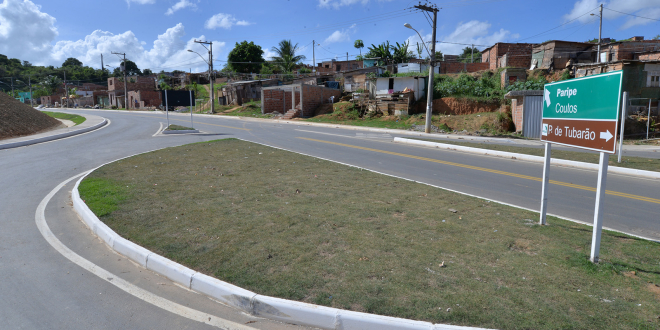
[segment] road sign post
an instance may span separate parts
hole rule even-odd
[[[549,179],[548,175],[550,164],[550,143],[557,144],[600,152],[600,161],[594,219],[592,244],[590,260],[594,263],[598,262],[602,224],[602,218],[609,154],[614,154],[616,150],[621,90],[623,72],[618,70],[613,72],[546,84],[544,90],[543,111],[541,127],[541,141],[546,142],[546,149],[543,176],[541,210],[540,221],[543,226],[546,222],[546,217],[548,197],[547,190]]]

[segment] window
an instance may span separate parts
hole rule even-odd
[[[647,71],[647,87],[660,87],[660,71]]]

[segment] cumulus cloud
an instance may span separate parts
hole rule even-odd
[[[233,25],[244,26],[253,24],[244,20],[237,20],[234,16],[230,14],[219,13],[209,18],[205,23],[205,27],[208,29],[214,29],[219,28],[230,29]]]
[[[343,6],[348,6],[353,5],[357,3],[361,3],[362,5],[366,5],[371,1],[369,0],[319,0],[319,7],[326,8],[331,8],[338,9]],[[378,2],[388,2],[393,0],[378,0]]]
[[[660,19],[660,3],[656,0],[612,0],[606,2],[595,0],[577,0],[574,5],[571,11],[563,16],[565,22],[573,20],[583,23],[587,23],[593,19],[590,13],[598,14],[598,5],[603,4],[605,8],[603,11],[603,19],[606,20],[616,19],[623,16],[627,18],[624,23],[619,28],[623,30],[638,25],[643,25],[655,22],[655,21],[639,17],[636,17],[623,14],[626,13],[653,19]]]
[[[28,0],[4,0],[0,5],[0,53],[13,57],[34,62],[48,54],[51,43],[58,34],[57,30],[55,26],[56,19],[48,14],[41,12],[40,7]]]
[[[353,24],[352,26],[347,29],[339,30],[334,31],[333,33],[324,40],[324,44],[328,44],[333,43],[350,41],[350,34],[354,33],[355,31],[356,24]]]
[[[195,4],[188,0],[181,0],[167,10],[165,14],[167,15],[171,15],[175,12],[182,9],[189,7],[194,8],[196,8],[196,4]]]
[[[463,52],[461,50],[471,44],[480,45],[491,45],[495,43],[519,38],[519,34],[512,34],[510,31],[502,29],[491,33],[490,31],[491,23],[473,20],[465,23],[461,22],[452,33],[446,36],[441,36],[436,40],[450,42],[459,44],[441,43],[437,43],[436,47],[436,51],[440,51],[444,54],[457,55]],[[422,42],[417,34],[406,39],[409,41],[409,51],[413,51],[416,55],[416,47],[418,42]],[[432,36],[429,32],[427,35],[422,34],[424,41],[429,49]],[[426,48],[423,53],[424,57],[428,55]],[[483,48],[485,47],[474,46],[478,48]]]

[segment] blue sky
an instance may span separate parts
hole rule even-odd
[[[312,64],[312,40],[316,40],[316,60],[340,59],[353,58],[360,52],[352,46],[355,39],[362,39],[367,46],[388,40],[392,43],[410,40],[412,49],[420,39],[415,32],[404,27],[403,23],[409,23],[419,31],[426,42],[431,40],[431,26],[422,13],[409,9],[419,1],[399,0],[263,0],[241,1],[209,0],[106,0],[102,1],[80,0],[0,0],[0,53],[37,64],[59,66],[68,57],[79,58],[85,65],[100,68],[100,54],[104,55],[105,64],[117,65],[118,59],[111,51],[123,52],[141,68],[150,68],[155,71],[187,70],[202,71],[207,67],[197,55],[185,51],[190,48],[204,54],[203,48],[193,43],[194,38],[214,41],[214,60],[216,68],[222,68],[229,52],[236,42],[247,40],[259,44],[269,57],[271,48],[283,39],[290,39],[301,47],[301,53],[307,57],[306,63]],[[538,43],[553,39],[584,41],[598,36],[598,17],[589,15],[601,2],[594,0],[527,1],[523,0],[446,0],[432,2],[441,8],[438,17],[438,40],[457,43],[438,43],[437,48],[445,54],[458,54],[465,44],[476,44],[480,50],[497,42],[523,42]],[[660,0],[610,0],[604,2],[603,37],[623,39],[635,36],[650,38],[660,33]],[[642,16],[653,20],[627,15]]]

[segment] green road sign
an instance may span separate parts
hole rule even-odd
[[[622,71],[615,71],[613,72],[551,83],[545,85],[544,98],[543,118],[569,119],[617,120],[618,116],[619,102],[621,93]]]
[[[615,149],[620,102],[622,79],[622,70],[613,72],[557,82],[545,85],[543,105],[542,131],[541,140],[554,143],[609,153],[614,153]]]

